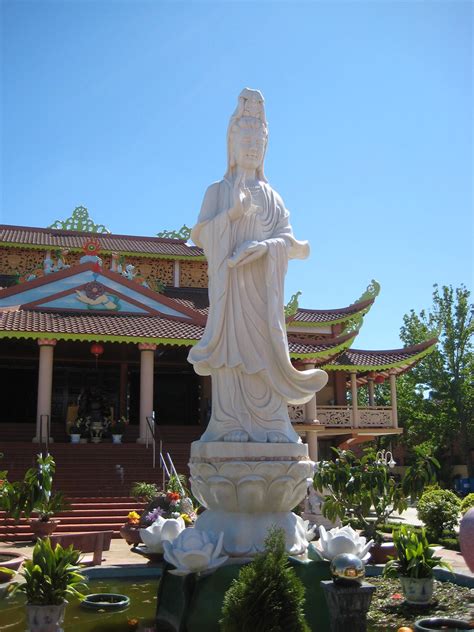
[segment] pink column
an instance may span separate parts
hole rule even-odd
[[[39,353],[38,393],[37,400],[36,433],[33,442],[39,442],[47,439],[46,417],[43,417],[43,424],[42,431],[40,426],[41,415],[48,415],[49,420],[51,420],[51,403],[52,389],[54,348],[57,342],[55,339],[38,339]],[[48,437],[49,441],[53,441],[51,437]]]
[[[154,371],[154,354],[157,345],[150,343],[139,343],[138,347],[140,351],[140,396],[139,437],[136,442],[143,443],[146,441],[147,431],[147,422],[146,418],[152,415],[153,409],[153,393]]]

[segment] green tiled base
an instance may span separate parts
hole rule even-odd
[[[169,566],[165,566],[158,594],[157,625],[160,632],[219,632],[219,622],[224,595],[234,579],[238,576],[241,565],[237,563],[219,568],[210,575],[197,578],[193,575],[178,577],[167,572]],[[330,627],[327,605],[320,585],[320,581],[331,579],[328,562],[304,561],[289,557],[290,563],[306,589],[305,615],[312,632],[330,632]]]

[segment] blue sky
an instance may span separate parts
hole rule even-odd
[[[285,297],[301,289],[300,306],[325,309],[344,306],[357,299],[373,277],[383,286],[355,346],[362,348],[391,348],[401,346],[398,335],[404,313],[431,306],[432,283],[472,286],[473,256],[472,3],[459,1],[243,2],[80,1],[82,0],[1,2],[1,114],[2,148],[0,218],[3,223],[42,226],[69,217],[75,206],[85,205],[95,221],[118,233],[152,235],[163,229],[175,229],[195,222],[206,186],[222,177],[226,166],[225,130],[240,90],[246,86],[263,90],[271,136],[265,167],[267,178],[286,201],[296,237],[311,240],[311,258],[290,263]]]

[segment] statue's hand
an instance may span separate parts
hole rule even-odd
[[[245,185],[244,175],[242,174],[240,178],[236,179],[233,190],[233,205],[228,214],[233,222],[249,211],[252,202],[250,190]]]
[[[259,258],[267,252],[267,245],[265,242],[251,241],[247,241],[242,244],[228,260],[228,267],[238,267],[244,264],[246,264]]]

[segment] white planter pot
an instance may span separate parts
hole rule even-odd
[[[112,441],[113,443],[118,444],[122,443],[122,435],[120,434],[112,434]]]
[[[80,443],[81,435],[79,434],[72,434],[71,432],[70,437],[70,442],[73,443]]]
[[[432,598],[433,592],[434,578],[423,578],[421,579],[405,577],[400,577],[403,593],[407,602],[411,604],[419,604],[421,605],[430,603]]]
[[[29,632],[62,632],[62,626],[64,618],[66,603],[58,605],[37,605],[27,604],[26,607],[28,627]]]

